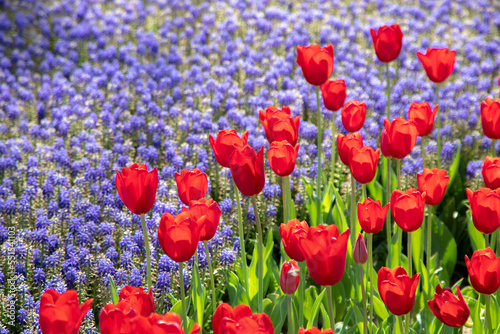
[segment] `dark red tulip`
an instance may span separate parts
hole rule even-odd
[[[299,239],[307,237],[308,232],[309,228],[308,224],[304,221],[299,221],[298,219],[294,219],[285,224],[281,224],[279,230],[281,238],[285,251],[289,257],[293,259],[298,262],[301,262],[305,260],[305,257],[301,250],[299,246]]]
[[[401,267],[397,267],[391,270],[390,268],[382,267],[378,273],[377,285],[380,296],[387,307],[394,315],[399,316],[409,313],[413,308],[415,300],[415,294],[419,281],[420,273],[416,273],[413,277],[409,277],[405,269]]]
[[[184,211],[174,217],[168,212],[161,217],[158,233],[158,240],[164,252],[173,260],[178,263],[188,261],[194,254],[197,248],[200,237],[200,226],[189,211]]]
[[[182,169],[180,174],[175,172],[175,180],[177,185],[178,193],[180,199],[185,205],[189,205],[189,202],[193,200],[198,200],[202,198],[206,195],[208,187],[208,182],[207,175],[200,170],[196,168],[192,170]]]
[[[320,87],[325,108],[329,110],[334,112],[340,109],[344,104],[346,97],[346,85],[344,80],[340,79],[341,80],[329,80]]]
[[[131,319],[137,316],[137,312],[133,309],[128,301],[121,301],[116,304],[106,304],[99,314],[99,322],[101,334],[113,334],[117,333],[122,334],[132,334]]]
[[[436,83],[440,83],[446,80],[452,73],[454,68],[456,53],[455,51],[449,51],[448,48],[444,48],[440,49],[436,48],[428,48],[425,55],[417,51],[417,55],[424,68],[429,79],[430,80]]]
[[[426,102],[419,103],[415,102],[410,105],[408,116],[409,120],[414,120],[419,136],[424,137],[428,135],[432,132],[434,123],[435,116],[438,110],[439,106],[437,104],[432,111],[430,105]]]
[[[484,135],[491,139],[500,139],[500,99],[496,100],[490,98],[486,98],[486,100],[481,103],[481,123]]]
[[[470,314],[470,310],[462,295],[458,286],[457,287],[457,296],[455,296],[450,288],[443,288],[438,284],[436,287],[436,291],[433,299],[427,302],[430,310],[438,320],[447,325],[453,327],[462,327],[467,321]]]
[[[45,291],[41,297],[39,309],[39,320],[40,328],[43,334],[58,334],[62,333],[73,334],[78,334],[80,326],[85,316],[92,306],[93,299],[90,298],[80,305],[77,293],[73,290],[68,290],[62,294],[60,294],[54,290],[50,289]]]
[[[219,131],[217,138],[215,140],[210,133],[209,137],[209,141],[213,151],[215,157],[217,162],[223,167],[229,168],[230,158],[232,154],[236,147],[244,147],[247,143],[248,135],[248,131],[243,132],[241,139],[233,128],[230,130],[227,129]]]
[[[392,158],[388,141],[388,137],[387,130],[384,128],[382,131],[380,146],[381,151],[384,157],[388,158]]]
[[[363,237],[362,233],[359,233],[354,245],[353,252],[353,258],[355,262],[356,263],[360,265],[366,263],[368,255],[367,252],[366,244]]]
[[[301,238],[299,242],[299,246],[305,257],[307,266],[312,279],[318,284],[324,286],[330,286],[339,282],[344,274],[347,248],[347,243],[349,238],[350,230],[348,229],[339,236],[338,228],[334,225],[310,227],[306,238]]]
[[[294,119],[291,115],[290,107],[284,106],[281,110],[273,106],[269,106],[264,113],[261,109],[259,112],[259,117],[264,128],[266,137],[270,144],[275,141],[282,141],[284,140],[295,146],[297,142],[300,123],[300,117],[296,116]]]
[[[212,320],[212,326],[214,334],[245,334],[249,333],[268,334],[274,334],[274,327],[268,315],[264,313],[261,314],[257,313],[253,314],[250,308],[246,305],[238,305],[233,310],[229,304],[221,303],[217,308]]]
[[[280,277],[280,286],[284,294],[293,294],[297,289],[299,284],[300,276],[300,270],[295,260],[292,259],[283,263],[281,270]]]
[[[485,234],[494,233],[500,225],[500,189],[494,190],[487,188],[481,188],[473,192],[472,190],[468,189],[466,191],[472,213],[473,223],[477,230]]]
[[[493,157],[487,156],[484,161],[482,169],[482,174],[484,182],[487,188],[494,189],[500,188],[500,157]]]
[[[296,145],[295,148],[289,143],[286,141],[276,141],[272,142],[268,152],[268,158],[269,164],[272,170],[279,176],[284,177],[290,175],[294,171],[296,159],[300,145]]]
[[[403,34],[398,24],[396,24],[389,26],[382,26],[378,28],[378,32],[371,28],[370,31],[373,43],[377,57],[381,62],[386,63],[390,62],[396,59],[401,51],[402,45]]]
[[[348,134],[344,136],[343,134],[337,134],[337,146],[340,158],[344,165],[348,166],[350,165],[349,161],[351,148],[355,147],[361,149],[363,146],[363,139],[360,133],[356,133],[352,134]]]
[[[411,188],[403,192],[397,189],[392,192],[390,204],[391,212],[394,219],[400,228],[406,232],[412,232],[417,230],[423,223],[425,204],[426,192],[422,193],[413,188]]]
[[[309,329],[300,328],[298,332],[298,334],[334,334],[334,333],[331,329],[327,329],[321,330],[316,327],[313,327]]]
[[[500,258],[497,257],[490,247],[484,249],[475,251],[470,260],[466,254],[465,257],[465,261],[468,272],[471,285],[479,293],[490,295],[496,292],[500,287]]]
[[[200,237],[200,241],[207,241],[212,239],[217,231],[219,225],[221,214],[221,210],[217,203],[211,199],[207,200],[203,198],[197,201],[191,201],[189,205],[189,210],[193,216],[194,220],[201,224]],[[206,218],[202,219],[203,215]]]
[[[117,172],[115,181],[118,193],[124,204],[129,210],[138,215],[147,214],[153,207],[155,202],[158,183],[158,173],[156,168],[148,172],[146,164],[139,165],[135,163],[128,167],[123,167],[122,172],[118,171]]]
[[[380,153],[379,149],[374,150],[373,147],[365,146],[360,149],[355,147],[351,148],[350,154],[349,163],[350,170],[353,176],[359,183],[364,184],[371,182],[374,178],[376,173]]]
[[[349,100],[342,108],[341,112],[342,122],[343,125],[346,130],[352,133],[360,130],[363,126],[365,121],[366,115],[366,111],[367,107],[365,102],[361,102],[354,100]]]
[[[236,149],[231,156],[230,167],[233,179],[236,185],[243,195],[250,197],[259,194],[264,187],[265,183],[264,163],[263,154],[263,148],[262,146],[257,154],[254,149],[247,144],[245,147]]]
[[[440,203],[444,196],[449,182],[449,177],[446,170],[442,169],[432,168],[433,169],[424,168],[422,174],[417,173],[418,188],[420,192],[425,192],[426,194],[425,200],[427,205],[436,205]]]
[[[316,86],[320,86],[327,81],[333,72],[334,58],[333,59],[334,53],[333,46],[329,44],[322,48],[318,45],[312,44],[306,47],[301,46],[297,46],[297,63],[302,69],[304,77],[309,84]]]
[[[136,311],[137,315],[148,316],[155,312],[155,307],[152,289],[147,293],[145,293],[143,288],[139,287],[125,286],[120,290],[119,297],[119,301],[125,301],[129,302],[132,308]]]
[[[392,157],[398,159],[402,159],[411,153],[416,143],[418,132],[414,121],[412,120],[408,121],[399,117],[397,117],[391,122],[385,118],[384,122],[384,126],[387,133],[387,143]]]
[[[389,208],[389,204],[387,204],[382,208],[380,200],[375,201],[370,198],[366,198],[363,203],[358,203],[357,208],[359,222],[362,229],[364,232],[372,234],[378,233],[382,230]]]
[[[132,332],[130,333],[140,333],[163,334],[185,334],[184,330],[182,329],[180,316],[178,314],[171,312],[163,315],[157,314],[153,314],[148,317],[138,316],[131,320]],[[189,334],[198,334],[201,330],[200,326],[196,322]]]

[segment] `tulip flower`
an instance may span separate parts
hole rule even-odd
[[[500,258],[497,257],[490,247],[484,249],[475,251],[470,260],[466,254],[465,257],[465,261],[471,285],[478,292],[486,295],[490,295],[496,292],[500,287]]]
[[[384,128],[382,131],[380,146],[381,151],[384,157],[388,158],[392,158],[388,141],[388,137],[387,130]]]
[[[146,164],[139,165],[135,163],[128,167],[123,167],[122,172],[118,171],[117,172],[115,181],[118,193],[123,202],[129,210],[138,215],[146,214],[151,210],[155,202],[158,183],[158,173],[156,168],[148,172]]]
[[[388,63],[396,59],[401,51],[402,45],[403,34],[398,24],[395,24],[390,26],[386,26],[386,25],[379,27],[376,32],[372,27],[370,31],[373,43],[377,57],[380,61],[384,63]]]
[[[398,159],[402,159],[411,153],[416,143],[418,132],[417,128],[413,120],[408,121],[400,117],[396,117],[390,122],[386,118],[384,121],[384,126],[387,133],[387,142],[392,157]]]
[[[500,139],[500,99],[496,100],[490,98],[486,98],[486,100],[481,103],[481,123],[484,135],[493,140]]]
[[[233,153],[231,157],[230,164],[231,174],[236,185],[243,195],[250,197],[259,194],[264,187],[265,183],[264,163],[263,154],[263,148],[262,146],[257,154],[254,149],[248,145],[247,145],[242,148],[237,148]]]
[[[427,136],[431,133],[433,129],[435,116],[438,110],[439,106],[437,104],[432,111],[430,105],[426,102],[419,103],[415,102],[410,105],[408,116],[409,119],[414,121],[418,132],[418,136],[423,137]]]
[[[365,146],[360,149],[355,147],[351,148],[350,154],[349,163],[350,170],[353,176],[358,182],[362,184],[366,184],[370,182],[374,179],[377,169],[378,161],[380,153],[380,149],[373,150],[373,147]]]
[[[379,293],[384,303],[391,313],[397,316],[408,314],[413,308],[415,300],[415,293],[419,283],[420,272],[410,277],[408,276],[406,270],[402,267],[397,267],[391,270],[390,268],[383,267],[379,270],[378,275],[377,284]]]
[[[457,287],[457,296],[455,296],[450,288],[443,288],[438,284],[436,287],[436,291],[433,299],[427,302],[430,310],[439,321],[451,327],[462,327],[467,321],[470,314],[470,309],[463,297],[458,286]]]
[[[473,192],[472,190],[468,189],[466,191],[469,202],[473,220],[473,223],[477,230],[485,234],[490,234],[497,230],[500,225],[500,189],[494,190],[487,188],[481,188]]]
[[[349,161],[351,148],[355,147],[361,149],[363,146],[363,139],[360,133],[356,133],[352,134],[348,134],[344,136],[343,134],[337,134],[337,146],[340,158],[344,165],[348,166],[350,165]]]
[[[152,289],[149,290],[149,293],[145,293],[143,288],[139,287],[125,286],[120,290],[119,297],[119,301],[124,301],[128,302],[138,315],[144,316],[148,316],[155,312],[155,307]]]
[[[334,333],[331,329],[327,329],[321,330],[316,327],[313,327],[309,329],[300,328],[298,332],[298,334],[334,334]]]
[[[320,86],[326,82],[333,72],[334,58],[333,59],[334,53],[333,46],[329,44],[322,48],[318,45],[312,44],[306,47],[301,46],[297,46],[297,63],[301,68],[306,81],[310,84],[316,86]]]
[[[370,198],[366,198],[363,203],[358,203],[357,208],[359,222],[362,229],[364,232],[372,234],[378,233],[382,230],[389,208],[389,204],[387,204],[382,208],[380,200],[375,201]]]
[[[62,333],[73,334],[78,334],[80,326],[85,316],[92,306],[93,299],[90,298],[80,305],[77,293],[73,290],[68,290],[62,294],[59,294],[56,290],[49,289],[44,292],[41,297],[39,309],[39,320],[40,328],[43,334],[58,334]]]
[[[238,334],[252,333],[267,334],[274,334],[274,327],[268,315],[264,313],[261,314],[257,313],[253,314],[251,309],[246,305],[239,305],[232,309],[230,305],[222,302],[217,308],[212,320],[212,326],[214,334],[223,334],[227,333]]]
[[[121,301],[116,304],[106,304],[99,314],[99,321],[101,333],[102,334],[128,333],[132,333],[131,323],[131,319],[137,316],[137,312],[132,308],[131,304],[127,301]]]
[[[500,188],[500,157],[493,157],[487,156],[484,161],[482,169],[482,174],[484,182],[487,188],[494,189]]]
[[[340,79],[341,80],[329,80],[321,86],[320,87],[325,108],[329,110],[334,112],[341,108],[344,104],[346,97],[346,85],[344,80]]]
[[[366,115],[366,106],[365,102],[361,102],[354,100],[349,100],[342,108],[341,112],[342,122],[343,125],[346,130],[352,133],[358,131],[362,128],[365,121]]]
[[[301,262],[305,260],[305,257],[301,250],[299,246],[299,240],[306,237],[309,229],[307,222],[303,221],[299,221],[298,219],[294,219],[285,224],[280,224],[279,230],[281,238],[286,254],[292,259],[298,262]]]
[[[435,83],[440,83],[446,80],[452,73],[454,68],[456,53],[455,51],[449,51],[448,48],[444,48],[440,49],[436,48],[428,48],[425,55],[417,51],[417,55],[424,68],[429,79]]]
[[[425,204],[426,192],[422,193],[413,188],[411,188],[403,192],[397,189],[392,192],[390,204],[391,212],[394,219],[400,228],[406,232],[412,232],[417,230],[423,223]]]
[[[208,187],[208,182],[207,175],[200,170],[196,168],[192,170],[183,169],[180,174],[175,172],[175,180],[177,185],[178,193],[180,199],[185,205],[189,205],[189,202],[193,200],[198,200],[202,198],[206,195]]]
[[[422,174],[417,173],[418,188],[421,193],[425,192],[426,194],[425,200],[427,205],[435,205],[439,204],[445,195],[449,180],[449,177],[446,170],[434,168],[430,169],[424,167]]]
[[[347,243],[349,238],[350,230],[348,229],[339,236],[338,228],[334,225],[325,226],[319,224],[318,226],[309,228],[308,233],[306,238],[301,238],[299,242],[299,246],[305,257],[307,266],[312,279],[318,284],[324,286],[330,286],[339,282],[344,274],[347,248]]]
[[[168,212],[162,215],[158,231],[158,240],[164,252],[173,260],[178,263],[188,261],[194,254],[197,248],[200,237],[200,226],[194,219],[192,213],[189,211],[185,211],[180,213],[175,217]]]
[[[135,317],[131,320],[132,332],[130,333],[141,333],[164,334],[185,334],[185,332],[181,326],[181,320],[179,315],[170,311],[169,313],[163,315],[157,314],[153,314],[148,317],[140,316]],[[198,334],[201,330],[200,326],[196,322],[189,334]]]
[[[295,260],[292,259],[283,263],[281,270],[280,277],[280,286],[284,294],[289,295],[295,293],[298,287],[300,278],[300,270]]]
[[[266,137],[270,144],[275,141],[288,141],[292,146],[296,145],[298,138],[298,134],[300,122],[300,117],[296,116],[294,119],[291,115],[290,107],[285,106],[280,110],[273,106],[269,106],[264,113],[261,109],[259,112],[259,117],[264,128]]]
[[[365,241],[364,240],[362,233],[359,233],[354,246],[353,253],[353,258],[355,262],[356,263],[360,265],[365,264],[368,258],[368,254]]]
[[[276,141],[272,142],[268,152],[268,158],[269,164],[272,170],[279,176],[284,177],[290,175],[294,171],[295,167],[296,159],[299,149],[299,145],[295,145],[295,149],[288,141],[282,140],[284,141]]]
[[[189,209],[182,208],[186,211],[189,210],[191,213],[194,220],[201,224],[200,227],[200,241],[207,241],[212,239],[217,231],[219,225],[220,219],[222,213],[220,208],[218,204],[212,199],[207,200],[203,198],[196,201],[191,201],[189,204]],[[202,218],[205,216],[203,220]]]
[[[237,148],[241,148],[247,144],[248,135],[248,131],[243,132],[241,139],[238,135],[234,129],[228,130],[227,129],[219,131],[217,138],[215,140],[211,134],[209,136],[209,141],[213,151],[215,157],[217,162],[223,167],[229,168],[230,158],[233,152]]]

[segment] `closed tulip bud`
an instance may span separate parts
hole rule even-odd
[[[367,107],[365,102],[361,102],[354,100],[350,100],[343,106],[341,111],[342,123],[345,129],[350,132],[355,132],[361,129],[365,121],[366,115],[366,111]]]
[[[217,203],[211,199],[207,200],[203,198],[197,201],[191,201],[189,204],[189,209],[195,221],[196,221],[200,224],[200,241],[207,241],[212,239],[217,231],[219,225],[221,214],[221,210]]]
[[[465,261],[471,285],[477,292],[488,295],[495,293],[500,287],[500,258],[497,257],[490,247],[484,249],[475,251],[470,260],[466,254],[465,257]]]
[[[316,327],[313,327],[309,329],[300,328],[298,332],[298,334],[334,334],[334,333],[331,329],[327,329],[321,330]]]
[[[373,43],[377,57],[381,62],[386,63],[390,62],[396,59],[401,51],[402,45],[403,34],[398,24],[396,24],[389,26],[380,26],[376,32],[373,28],[370,31]]]
[[[296,159],[300,145],[296,145],[295,148],[289,143],[286,141],[275,141],[272,142],[268,152],[268,158],[269,164],[272,170],[279,176],[284,177],[290,175],[294,171],[295,167]]]
[[[389,208],[389,204],[387,204],[382,208],[380,200],[375,201],[369,198],[366,198],[363,203],[358,203],[357,208],[359,222],[362,229],[364,232],[372,234],[378,233],[382,230]]]
[[[432,168],[433,169],[424,168],[422,174],[417,173],[418,188],[420,192],[425,192],[426,194],[425,200],[427,205],[436,205],[440,203],[444,196],[449,182],[449,177],[446,170],[442,169]]]
[[[178,193],[180,199],[185,205],[189,205],[189,202],[193,200],[198,200],[202,198],[206,195],[208,187],[208,182],[207,175],[200,170],[196,169],[191,170],[183,169],[180,174],[175,172],[175,180],[177,185]]]
[[[229,130],[225,129],[220,131],[219,132],[217,137],[215,140],[211,134],[209,136],[209,141],[213,151],[215,157],[217,162],[223,167],[229,168],[230,158],[233,152],[237,148],[241,148],[247,144],[248,135],[248,131],[245,131],[240,138],[234,129]]]
[[[156,168],[148,172],[146,164],[139,165],[135,163],[128,167],[123,167],[122,172],[117,171],[115,182],[118,193],[122,201],[129,210],[135,214],[140,215],[148,213],[153,207],[155,202],[158,183],[158,173]]]
[[[343,134],[337,134],[337,146],[340,158],[344,165],[348,166],[350,165],[349,161],[351,148],[355,147],[361,149],[363,146],[363,139],[360,133],[356,133],[352,134],[348,134],[344,136]]]
[[[99,314],[99,321],[101,334],[129,333],[131,333],[131,319],[137,316],[137,312],[132,308],[131,304],[127,301],[121,301],[116,304],[106,304]]]
[[[273,106],[269,106],[264,113],[261,109],[259,112],[259,117],[262,125],[263,125],[267,139],[270,144],[275,141],[282,141],[284,140],[288,142],[293,146],[295,146],[297,142],[300,123],[300,117],[296,116],[294,119],[291,115],[290,107],[284,106],[281,110]]]
[[[300,270],[295,260],[292,259],[283,263],[281,270],[280,279],[280,286],[284,294],[289,295],[295,293],[298,287],[300,278]]]
[[[493,157],[487,156],[484,161],[482,169],[482,174],[484,182],[487,188],[494,189],[500,188],[500,157]]]
[[[351,173],[356,180],[357,181],[362,184],[366,184],[370,182],[374,179],[377,169],[378,162],[380,153],[379,149],[374,150],[370,146],[365,146],[360,149],[355,147],[351,148],[349,161],[350,161],[349,165]]]
[[[334,112],[340,109],[344,104],[346,97],[346,86],[345,81],[340,79],[341,80],[329,80],[324,84],[320,87],[325,108],[329,110]]]
[[[388,138],[387,130],[384,128],[382,131],[380,146],[381,151],[384,157],[388,158],[392,158],[389,145]]]
[[[409,278],[406,271],[403,267],[397,267],[391,270],[390,268],[382,267],[378,273],[377,285],[380,296],[387,308],[396,316],[407,314],[412,310],[415,302],[415,293],[418,286],[420,274],[418,273]]]
[[[487,188],[481,188],[473,192],[472,190],[468,189],[466,191],[472,215],[474,225],[479,232],[486,234],[490,234],[497,230],[500,225],[500,189],[494,190]]]
[[[312,44],[306,47],[301,46],[297,46],[297,63],[301,68],[306,81],[310,84],[316,86],[320,86],[326,82],[333,72],[334,60],[334,52],[333,47],[330,43],[323,48],[316,44]]]
[[[360,265],[366,263],[368,255],[366,245],[362,233],[359,233],[354,246],[353,253],[353,258],[355,262],[356,263]]]
[[[449,51],[448,48],[444,48],[440,49],[436,48],[428,48],[425,55],[417,51],[417,55],[424,68],[429,79],[435,83],[440,83],[446,80],[453,72],[454,68],[456,53],[455,51]]]
[[[426,102],[419,103],[415,102],[410,105],[408,116],[409,120],[414,120],[419,136],[424,137],[428,135],[432,132],[434,123],[435,116],[438,110],[439,106],[437,104],[432,111],[430,105]]]
[[[254,149],[247,144],[245,147],[236,149],[231,156],[230,168],[233,179],[236,185],[243,195],[250,197],[259,194],[264,187],[265,183],[264,161],[263,154],[263,148],[262,146],[257,154]]]
[[[412,120],[408,121],[399,117],[397,117],[391,122],[385,118],[384,122],[384,126],[387,133],[388,144],[390,152],[392,157],[398,159],[402,159],[411,153],[416,143],[418,132],[414,121]]]
[[[135,317],[131,321],[131,325],[132,329],[131,333],[143,333],[166,334],[185,334],[184,330],[182,329],[180,316],[177,313],[170,312],[163,315],[157,314],[153,314],[148,317],[140,316]],[[197,334],[201,331],[201,327],[196,323],[195,323],[189,334]]]
[[[280,224],[279,230],[281,238],[285,251],[289,257],[293,259],[298,262],[301,262],[305,260],[305,257],[301,250],[299,246],[299,242],[301,238],[307,237],[307,235],[309,228],[308,224],[304,221],[299,221],[298,219],[294,219],[285,224]]]
[[[438,320],[451,327],[462,327],[467,321],[470,315],[470,309],[463,297],[458,286],[456,287],[457,295],[456,297],[450,288],[442,288],[439,284],[436,286],[434,299],[427,301],[429,308]]]
[[[481,123],[484,135],[491,139],[500,139],[500,99],[496,100],[490,98],[486,98],[486,100],[481,103]]]
[[[417,230],[423,223],[425,204],[426,192],[421,193],[413,188],[411,188],[403,192],[397,189],[392,192],[390,205],[392,216],[399,227],[406,232],[412,232]]]
[[[143,288],[139,287],[125,286],[120,290],[119,297],[119,301],[124,301],[128,302],[138,315],[147,316],[155,312],[155,307],[152,289],[149,290],[149,293],[145,293]]]
[[[178,263],[188,261],[194,254],[197,248],[200,237],[200,226],[194,219],[190,211],[184,211],[174,217],[168,212],[164,214],[161,218],[158,230],[158,240],[164,252],[173,260]]]

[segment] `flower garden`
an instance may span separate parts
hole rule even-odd
[[[418,0],[401,3],[385,1],[193,0],[0,0],[0,333],[76,334],[287,333],[442,333],[500,334],[500,131],[500,8],[494,0],[462,1]]]

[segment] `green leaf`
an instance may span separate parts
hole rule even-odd
[[[277,334],[281,333],[281,330],[284,323],[288,315],[287,308],[287,295],[281,295],[274,304],[273,307],[270,318],[274,326],[275,333]]]
[[[110,286],[110,290],[112,299],[112,303],[116,305],[119,301],[119,297],[117,291],[115,283],[111,275],[109,275]]]
[[[389,265],[390,268],[394,268],[398,266],[399,264],[399,260],[401,252],[401,246],[399,242],[398,244],[398,233],[396,233],[392,235],[391,242],[390,258],[388,259]]]
[[[340,195],[335,187],[333,187],[333,190],[335,194],[336,200],[335,210],[333,210],[332,214],[335,222],[339,229],[339,232],[342,233],[348,228],[348,224],[346,218],[344,214],[345,210],[345,206],[341,196]]]
[[[420,261],[423,257],[424,239],[423,224],[422,227],[411,233],[412,251],[412,258],[413,262],[415,265],[415,270],[416,272],[420,272]]]
[[[312,318],[311,314],[314,303],[317,299],[317,290],[315,286],[311,286],[305,290],[304,297],[304,306],[303,304],[304,315],[307,321],[308,321]],[[300,305],[298,305],[298,307],[303,307]]]
[[[231,305],[235,305],[242,304],[250,305],[250,301],[249,301],[247,293],[245,289],[241,284],[238,276],[231,271],[227,271],[228,281],[228,291]]]
[[[373,299],[374,310],[376,315],[381,319],[387,319],[387,318],[389,315],[385,306],[383,302],[378,297],[374,296]]]
[[[459,169],[460,161],[461,150],[459,148],[456,153],[455,157],[449,169],[449,185],[453,185],[452,184],[457,174]],[[451,187],[449,186],[448,185],[447,190]]]
[[[432,219],[432,253],[437,252],[437,259],[444,269],[441,274],[441,277],[445,282],[448,286],[455,267],[457,260],[457,245],[453,236],[446,225],[437,217],[433,214]]]
[[[309,213],[310,220],[309,222],[312,226],[316,226],[318,221],[317,212],[317,198],[313,190],[313,186],[312,183],[307,180],[302,176],[301,178],[305,189],[308,196],[308,200],[306,203],[306,208],[308,209]]]
[[[374,180],[366,185],[369,192],[369,197],[375,200],[379,200],[383,203],[384,202],[383,198],[384,194],[384,187],[378,182],[376,177],[375,176]]]
[[[312,307],[307,326],[307,328],[310,328],[314,326],[314,322],[317,317],[319,313],[320,306],[326,291],[326,289],[323,289],[323,290],[316,299]]]
[[[203,319],[206,299],[206,295],[205,288],[200,280],[199,273],[198,265],[195,261],[194,266],[192,272],[193,276],[192,281],[193,279],[193,285],[191,290],[192,292],[192,300],[194,308],[196,321],[199,324],[203,324]]]
[[[480,232],[478,231],[474,225],[472,220],[472,216],[470,210],[467,213],[467,222],[469,235],[473,249],[474,251],[480,249],[484,249],[485,247],[485,242],[484,235]]]
[[[252,260],[249,269],[249,288],[250,286],[249,296],[251,304],[252,309],[256,308],[257,304],[258,284],[257,268],[258,258],[258,248],[256,244],[253,251]],[[270,283],[271,277],[270,270],[268,270],[268,265],[270,256],[271,256],[274,243],[272,230],[269,230],[265,246],[263,249],[264,252],[263,257],[264,262],[263,269],[263,278],[264,292],[263,296],[265,297]]]
[[[472,333],[473,334],[484,334],[483,328],[481,322],[480,316],[481,308],[481,304],[478,299],[476,306],[472,315],[473,322]]]

